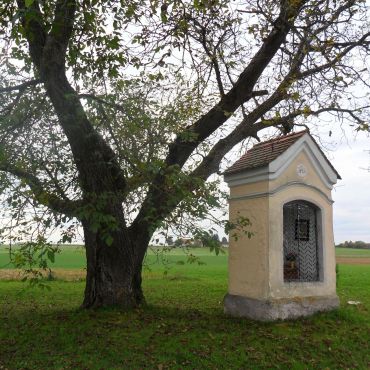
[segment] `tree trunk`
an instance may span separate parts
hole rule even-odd
[[[101,236],[101,230],[93,231],[90,224],[85,221],[83,223],[87,261],[87,271],[85,292],[82,308],[95,308],[111,306],[117,306],[129,309],[137,307],[145,303],[144,297],[141,284],[143,280],[141,276],[143,259],[147,248],[149,240],[146,242],[140,238],[132,239],[129,234],[128,229],[123,226],[111,233],[113,242],[107,244]]]

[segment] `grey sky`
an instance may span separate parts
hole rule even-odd
[[[340,174],[343,180],[339,180],[332,193],[334,201],[334,234],[336,243],[348,240],[362,240],[370,243],[370,173],[363,169],[370,166],[370,153],[365,151],[370,149],[370,138],[363,133],[359,133],[355,138],[352,133],[348,132],[345,137],[337,141],[336,150],[328,154],[332,163]]]

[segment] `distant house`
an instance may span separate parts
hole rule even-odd
[[[175,243],[176,246],[182,246],[180,247],[188,246],[188,247],[196,245],[195,244],[195,240],[192,238],[187,238],[183,237],[185,238],[178,238]]]
[[[178,247],[200,247],[202,246],[202,242],[200,240],[192,238],[187,238],[183,237],[185,238],[179,238],[175,241],[174,245]]]

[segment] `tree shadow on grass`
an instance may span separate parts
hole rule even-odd
[[[262,323],[244,319],[229,317],[223,314],[222,305],[202,308],[182,307],[181,302],[176,305],[166,302],[151,304],[129,311],[116,308],[93,310],[80,310],[77,306],[63,309],[48,306],[28,307],[25,301],[23,306],[5,313],[0,321],[0,338],[1,358],[5,366],[12,368],[57,368],[63,366],[74,368],[146,367],[152,368],[161,363],[176,365],[183,367],[222,367],[227,365],[227,358],[233,359],[235,367],[256,363],[273,366],[275,360],[288,365],[291,358],[304,360],[303,353],[325,357],[321,336],[334,347],[336,338],[341,338],[341,345],[346,346],[348,341],[344,336],[345,332],[352,332],[352,340],[365,335],[364,327],[354,314],[348,314],[347,309],[317,315],[304,319],[271,323]],[[360,341],[356,345],[367,345]]]

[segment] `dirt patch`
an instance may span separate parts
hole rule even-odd
[[[338,264],[342,264],[361,265],[370,265],[370,257],[336,257],[336,261]]]

